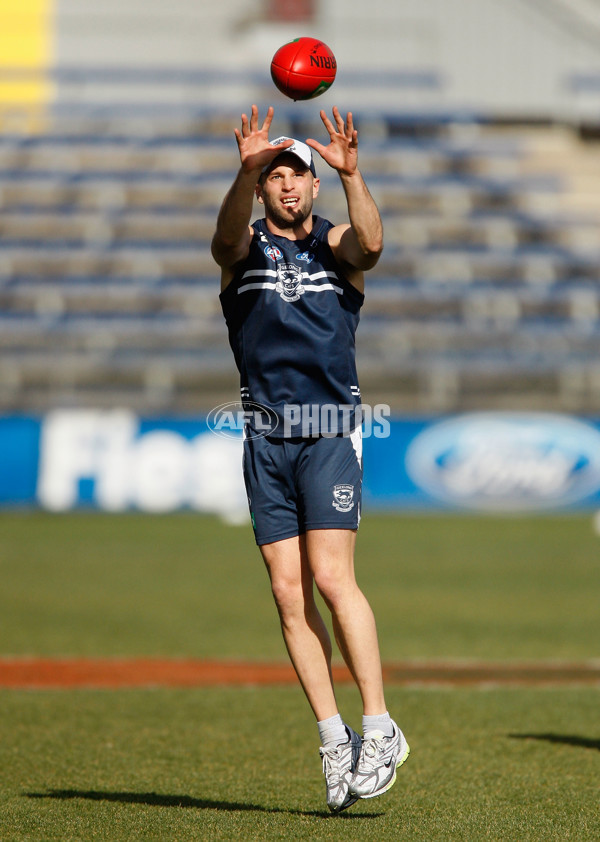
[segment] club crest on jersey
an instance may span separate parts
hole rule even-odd
[[[294,264],[282,264],[277,267],[277,275],[278,279],[275,286],[275,290],[279,293],[281,298],[287,302],[293,302],[298,300],[306,291],[302,283],[302,272],[300,268]]]
[[[300,253],[299,252],[296,256],[297,259],[301,261],[305,262],[308,264],[310,264],[314,258],[313,254],[307,251],[304,252]]]
[[[354,494],[354,485],[341,484],[333,487],[333,498],[332,506],[341,512],[346,512],[351,510],[354,506],[353,496]]]
[[[264,248],[264,252],[267,257],[273,261],[277,261],[283,257],[281,250],[276,246],[269,244]]]

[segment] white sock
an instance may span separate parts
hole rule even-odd
[[[344,723],[340,714],[337,714],[327,719],[317,722],[321,743],[324,747],[335,746],[347,742],[348,738],[348,733]]]
[[[372,733],[376,731],[384,734],[384,736],[389,737],[393,736],[393,723],[389,714],[386,710],[384,714],[363,716],[362,721],[363,735],[366,739]]]

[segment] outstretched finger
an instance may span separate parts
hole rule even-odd
[[[330,135],[336,133],[336,129],[324,110],[320,110],[320,116],[326,130]]]
[[[353,117],[352,112],[348,112],[346,119],[346,135],[352,139],[356,133],[353,124]]]
[[[321,155],[321,157],[325,157],[327,151],[327,147],[311,137],[306,140],[306,144]]]
[[[249,124],[248,117],[246,113],[242,113],[241,118],[241,132],[237,129],[235,129],[235,133],[237,138],[243,137],[243,138],[247,137],[250,132],[249,128]]]
[[[269,105],[261,130],[268,133],[273,119],[274,111],[273,107]]]
[[[251,132],[255,132],[258,127],[258,108],[254,103],[251,108],[250,128]]]
[[[332,110],[333,115],[335,120],[338,132],[342,134],[345,133],[345,128],[343,118],[342,118],[338,108],[335,105]]]

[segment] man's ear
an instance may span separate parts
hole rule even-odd
[[[257,199],[259,203],[264,204],[264,202],[262,196],[262,189],[260,184],[257,184],[255,188],[255,194]]]
[[[318,195],[319,191],[320,183],[320,179],[318,178],[313,178],[313,199],[316,199]]]

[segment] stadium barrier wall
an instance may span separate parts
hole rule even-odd
[[[84,509],[114,512],[133,510],[158,513],[185,509],[219,514],[231,523],[245,523],[249,517],[241,475],[241,430],[235,428],[211,430],[210,418],[142,418],[126,410],[93,411],[58,410],[41,417],[9,416],[0,418],[0,506],[4,508],[37,508],[57,512]],[[600,419],[582,419],[566,415],[532,413],[488,412],[431,418],[390,418],[387,427],[365,431],[363,507],[368,510],[437,510],[493,512],[538,512],[577,509],[597,509],[600,505]]]

